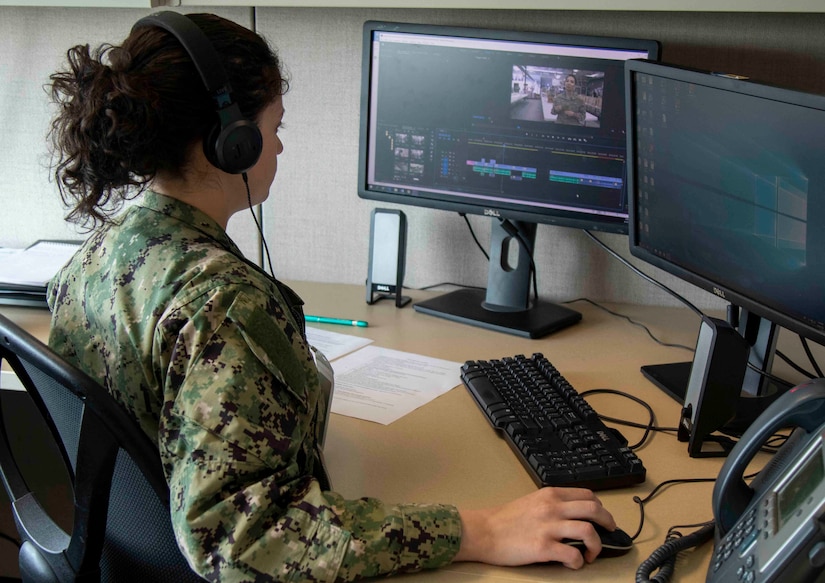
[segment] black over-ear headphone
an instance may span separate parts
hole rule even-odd
[[[260,130],[255,123],[244,118],[237,104],[232,101],[230,84],[224,68],[214,47],[204,33],[194,22],[184,15],[173,11],[163,11],[142,18],[133,26],[132,31],[144,27],[159,27],[174,35],[188,53],[200,75],[207,91],[214,101],[218,120],[204,139],[203,147],[207,159],[215,166],[226,173],[241,174],[249,170],[259,159],[262,149],[262,138]]]

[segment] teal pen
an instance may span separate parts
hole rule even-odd
[[[368,327],[368,322],[359,320],[353,320],[321,316],[309,315],[305,315],[306,321],[311,322],[352,326],[361,327]]]

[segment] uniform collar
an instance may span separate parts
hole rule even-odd
[[[220,225],[205,213],[193,206],[174,198],[147,189],[139,206],[162,214],[181,222],[213,239],[220,245],[234,254],[245,263],[272,281],[278,288],[299,325],[301,335],[305,338],[305,324],[302,307],[304,301],[290,287],[271,276],[259,266],[248,260]]]
[[[226,232],[215,220],[199,209],[178,199],[149,190],[145,192],[139,206],[160,213],[185,224],[203,233],[213,239],[219,244],[238,256],[243,257],[242,253]]]

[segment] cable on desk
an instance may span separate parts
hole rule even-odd
[[[674,479],[664,481],[655,486],[645,498],[641,498],[638,496],[633,496],[633,501],[639,505],[640,515],[640,521],[636,532],[630,538],[634,540],[640,535],[644,527],[645,517],[645,505],[663,489],[669,486],[674,485],[702,483],[711,483],[716,481],[716,478],[685,478],[681,479]]]
[[[632,500],[639,505],[640,513],[640,522],[636,532],[630,538],[634,540],[640,535],[643,529],[645,520],[644,506],[662,490],[667,487],[674,485],[705,483],[710,483],[715,482],[717,478],[713,478],[686,478],[666,480],[660,483],[653,488],[648,495],[643,498],[637,496],[633,496]],[[757,476],[759,472],[756,472],[742,477],[743,479],[750,480]]]
[[[668,530],[665,543],[658,548],[637,568],[635,583],[665,583],[671,580],[674,572],[677,555],[684,550],[700,546],[712,538],[715,530],[715,521],[711,521],[703,523],[673,527]],[[698,530],[688,535],[682,535],[676,528],[700,527]],[[650,575],[656,571],[659,572],[651,578]]]
[[[668,431],[675,432],[679,430],[676,428],[664,428],[656,427],[655,422],[655,414],[651,406],[641,399],[628,393],[613,389],[593,389],[580,392],[580,396],[585,397],[589,395],[600,394],[611,394],[627,398],[641,405],[648,411],[649,417],[649,423],[643,424],[611,417],[600,414],[598,415],[600,419],[627,426],[637,428],[644,429],[644,433],[642,439],[636,444],[628,446],[631,450],[638,449],[644,445],[653,431],[660,431],[664,432]]]
[[[614,316],[624,319],[633,325],[642,328],[653,341],[662,346],[669,347],[678,348],[694,352],[693,348],[688,346],[676,343],[667,343],[657,338],[646,325],[634,320],[628,316],[612,310],[588,298],[581,297],[573,300],[562,302],[566,304],[583,301],[588,303]]]

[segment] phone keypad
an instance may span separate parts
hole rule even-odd
[[[753,545],[758,540],[760,529],[757,523],[757,511],[754,507],[744,515],[737,523],[732,530],[727,533],[719,543],[715,551],[713,559],[713,572],[718,571],[732,555],[741,558],[741,562],[736,571],[737,580],[746,583],[753,582],[755,575],[755,557]]]

